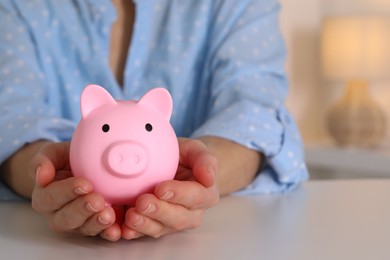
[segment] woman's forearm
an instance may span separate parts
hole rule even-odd
[[[262,156],[259,152],[252,150],[233,142],[222,138],[209,136],[211,137],[203,137],[199,139],[204,142],[217,159],[219,163],[219,170],[216,179],[221,195],[225,195],[243,188],[252,182],[258,171],[262,161]]]

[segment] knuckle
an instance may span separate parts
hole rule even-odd
[[[193,226],[196,225],[197,221],[195,216],[195,218],[191,218],[189,214],[188,216],[184,217],[183,217],[179,219],[173,223],[172,227],[175,231],[179,231],[188,229],[192,229]],[[192,214],[194,213],[189,213]]]
[[[187,222],[188,221],[178,221],[174,223],[172,227],[174,230],[179,231],[185,229],[186,229],[187,225],[188,225]]]
[[[79,227],[77,223],[71,219],[69,215],[63,212],[58,212],[55,216],[53,220],[53,221],[57,227],[60,227],[60,229],[65,230],[71,230],[75,229]]]
[[[34,189],[34,190],[31,197],[31,205],[34,210],[40,213],[47,213],[56,210],[55,205],[55,203],[52,195],[45,192],[45,193],[41,190]]]
[[[58,232],[62,232],[65,230],[62,227],[57,225],[53,220],[54,219],[50,219],[49,222],[49,228],[53,231]]]
[[[150,235],[151,237],[156,238],[156,239],[161,237],[167,233],[166,228],[163,227],[165,226],[161,226],[151,234]]]
[[[43,198],[42,202],[46,208],[55,209],[53,210],[57,209],[57,205],[56,200],[53,193],[48,189]]]
[[[40,213],[42,213],[41,205],[40,204],[38,200],[33,197],[31,201],[31,205],[34,210]]]
[[[200,191],[195,194],[194,193],[193,199],[191,204],[192,204],[190,208],[192,209],[196,209],[203,208],[205,204],[206,200],[205,194],[202,192]]]
[[[189,227],[189,229],[196,229],[196,228],[200,227],[201,223],[201,221],[200,220],[193,222]]]
[[[61,226],[66,230],[73,228],[70,221],[69,220],[66,216],[65,214],[61,213],[56,215],[56,220],[54,221],[56,221],[58,226]]]
[[[198,228],[201,224],[202,222],[203,210],[198,210],[200,211],[197,211],[194,218],[190,223],[189,229],[193,229]]]
[[[188,230],[198,228],[201,224],[201,218],[196,218],[192,220],[179,221],[174,224],[172,228],[176,231]]]

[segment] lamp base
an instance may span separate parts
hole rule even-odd
[[[375,102],[369,93],[368,84],[364,81],[354,80],[347,83],[345,94],[342,99],[331,108],[327,120],[327,125],[329,132],[339,146],[366,147],[376,147],[383,139],[386,132],[386,121],[385,116],[381,108]]]

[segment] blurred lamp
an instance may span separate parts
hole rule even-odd
[[[376,17],[338,17],[326,18],[323,23],[321,43],[321,54],[323,75],[328,79],[345,82],[344,96],[330,109],[327,121],[327,125],[329,132],[337,143],[342,146],[371,147],[378,145],[382,140],[386,131],[386,121],[384,113],[372,97],[369,90],[368,82],[382,78],[390,73],[388,50],[390,46],[388,42],[389,24],[387,20]]]

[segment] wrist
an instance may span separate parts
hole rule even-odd
[[[206,136],[198,139],[205,143],[211,153],[216,157],[219,164],[219,170],[216,176],[216,181],[221,194],[221,195],[225,195],[243,188],[250,184],[256,176],[261,166],[263,159],[262,154],[257,151],[251,149],[227,139],[211,136]]]

